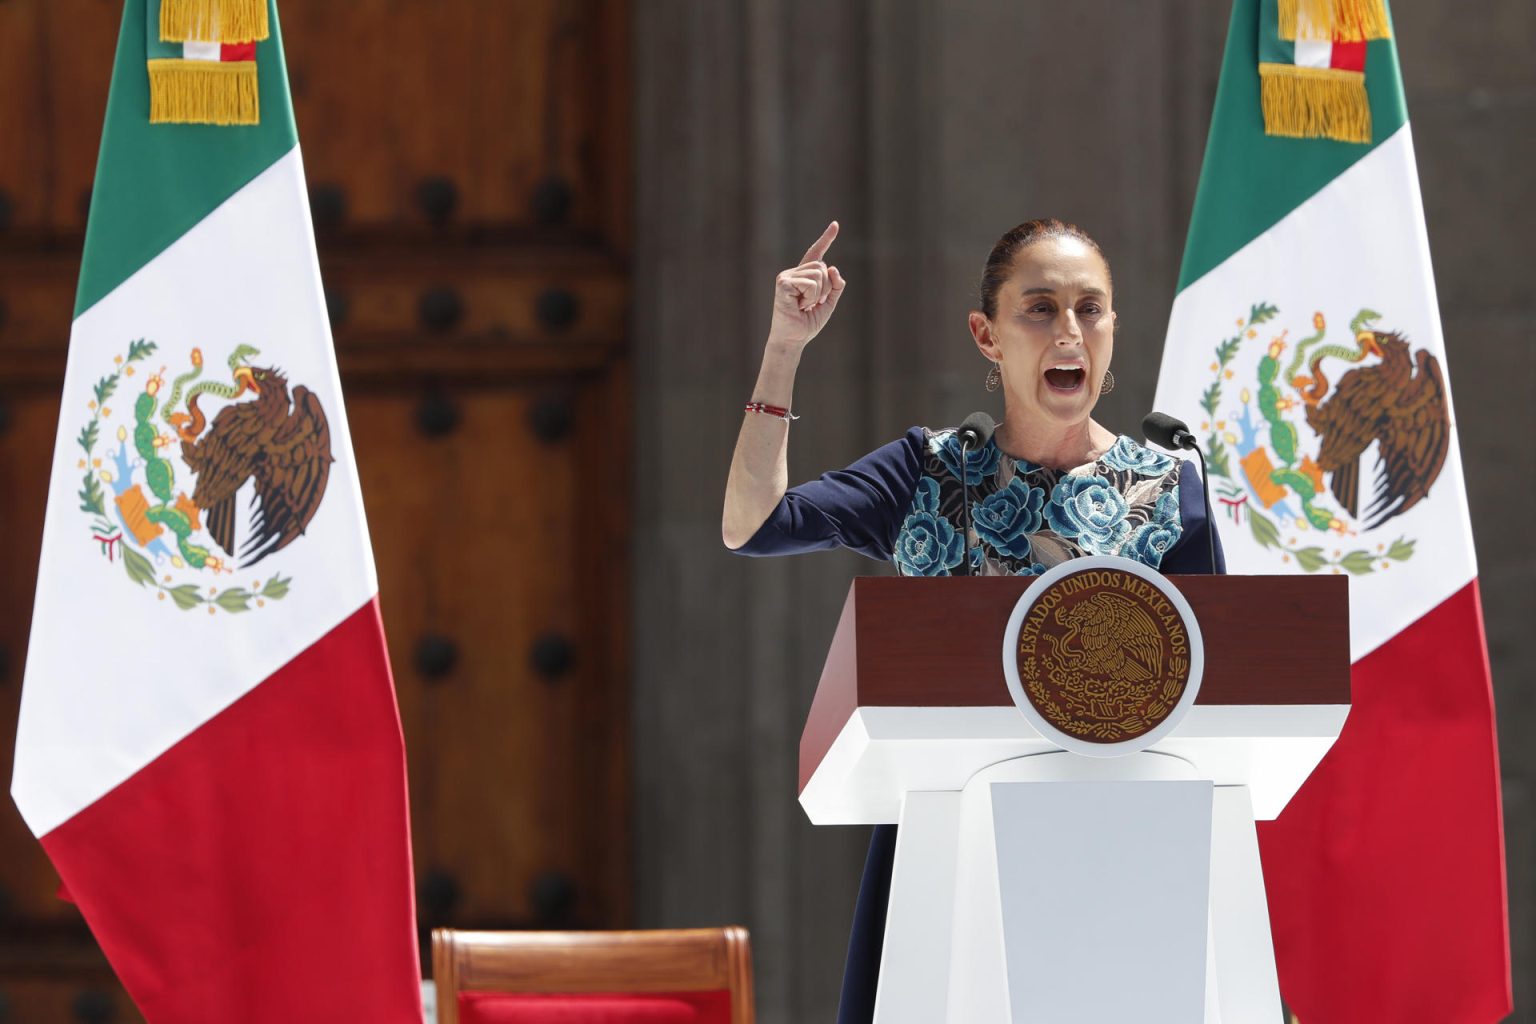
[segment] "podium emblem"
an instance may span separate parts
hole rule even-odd
[[[1173,729],[1197,694],[1204,658],[1198,626],[1184,597],[1159,574],[1130,559],[1095,557],[1066,561],[1040,577],[1019,600],[1005,632],[1004,667],[1015,703],[1047,739],[1066,749],[1093,756],[1117,756],[1148,748]]]

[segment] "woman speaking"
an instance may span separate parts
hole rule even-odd
[[[916,427],[853,464],[791,489],[787,485],[787,451],[795,377],[804,348],[828,322],[847,284],[825,257],[839,230],[833,221],[796,266],[777,276],[770,331],[759,376],[738,437],[726,489],[721,535],[729,548],[753,556],[792,554],[841,546],[893,564],[901,575],[1038,575],[1065,560],[1084,555],[1118,555],[1171,574],[1225,571],[1204,510],[1199,477],[1185,463],[1111,432],[1091,417],[1099,396],[1115,386],[1111,368],[1116,328],[1110,268],[1097,243],[1077,226],[1049,218],[1029,221],[1008,231],[990,250],[980,284],[980,308],[968,314],[970,334],[990,366],[984,377],[986,391],[1003,390],[1005,413],[991,440],[964,453],[955,431]],[[876,827],[857,902],[838,1018],[839,1024],[871,1020],[896,827]]]

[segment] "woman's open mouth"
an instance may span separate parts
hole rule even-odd
[[[1053,390],[1068,393],[1075,392],[1081,389],[1085,382],[1085,370],[1081,367],[1055,367],[1045,371],[1044,375],[1047,383]]]

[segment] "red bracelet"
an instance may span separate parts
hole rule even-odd
[[[787,422],[799,419],[798,415],[791,413],[789,409],[761,402],[750,402],[745,407],[745,411],[767,414],[781,419]]]

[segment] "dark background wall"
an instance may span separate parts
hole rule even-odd
[[[730,450],[766,337],[772,281],[835,216],[844,228],[830,256],[850,282],[837,314],[802,363],[790,462],[795,480],[845,464],[915,423],[951,424],[976,407],[998,409],[964,326],[983,256],[1002,230],[1032,215],[1075,219],[1098,237],[1113,261],[1121,326],[1116,355],[1117,390],[1099,408],[1108,426],[1132,432],[1149,405],[1204,143],[1230,7],[1224,0],[918,2],[914,0],[666,0],[635,11],[636,218],[635,265],[636,478],[634,723],[638,918],[649,925],[739,919],[753,928],[760,1011],[767,1022],[830,1020],[866,831],[810,827],[794,800],[798,733],[851,575],[885,570],[853,555],[749,563],[722,550],[716,524]],[[1528,624],[1536,611],[1536,560],[1525,537],[1536,496],[1536,302],[1528,285],[1536,194],[1529,168],[1536,155],[1536,9],[1520,0],[1491,0],[1475,13],[1427,0],[1393,2],[1433,252],[1480,563],[1500,723],[1518,1020],[1536,1020],[1536,799],[1536,650]]]

